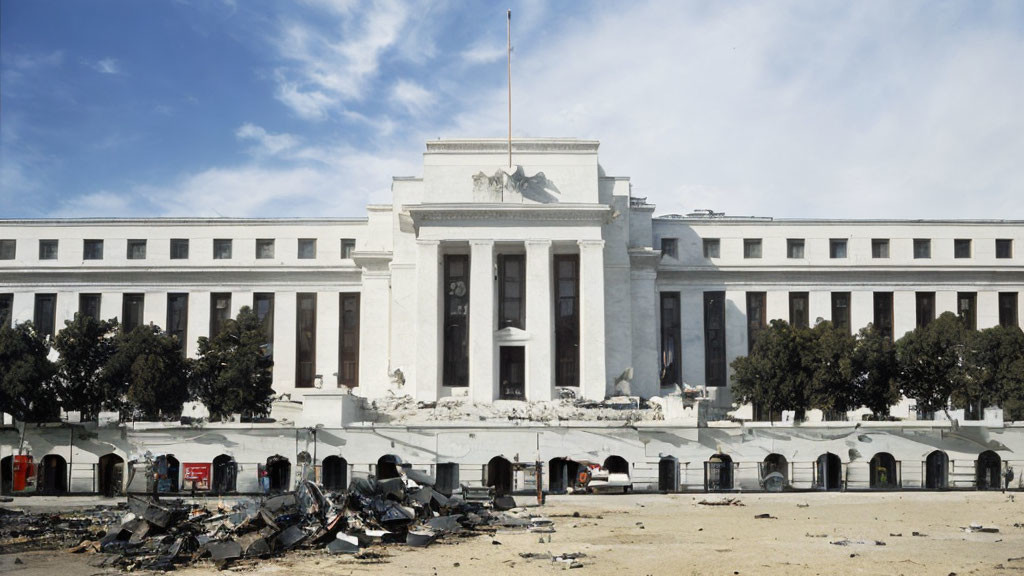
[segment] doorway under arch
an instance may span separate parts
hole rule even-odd
[[[232,456],[226,454],[222,454],[214,458],[212,463],[213,471],[213,491],[219,495],[236,491],[237,467],[237,463]]]
[[[66,461],[62,456],[54,454],[48,454],[42,459],[39,471],[39,481],[38,485],[42,494],[49,495],[59,495],[67,493],[67,465]]]
[[[659,491],[664,492],[676,492],[679,488],[679,467],[678,458],[671,456],[666,456],[659,459],[659,472],[658,481]]]
[[[13,456],[5,456],[0,461],[0,494],[10,494],[13,490]]]
[[[324,458],[321,468],[322,472],[322,481],[324,489],[331,491],[343,491],[347,486],[348,464],[346,459],[335,455]]]
[[[160,479],[158,487],[159,492],[165,492],[176,493],[180,490],[179,477],[180,463],[174,455],[170,454],[162,457],[163,461],[160,472]]]
[[[97,489],[100,494],[107,497],[112,497],[123,493],[124,469],[124,459],[115,453],[109,453],[100,457],[97,466]]]
[[[266,462],[266,470],[269,481],[269,488],[270,492],[282,492],[290,490],[291,480],[291,463],[286,457],[279,455],[275,455],[268,458]]]
[[[869,486],[873,489],[893,489],[899,486],[899,482],[897,464],[894,457],[890,454],[885,452],[881,452],[874,455],[869,464]]]
[[[939,450],[935,450],[927,456],[925,464],[925,489],[942,490],[947,488],[948,478],[948,465],[949,467],[948,455],[943,451]]]
[[[761,475],[762,483],[769,474],[777,473],[782,476],[782,483],[783,487],[789,485],[789,470],[788,461],[782,454],[772,453],[765,457],[761,466]]]
[[[392,478],[397,478],[401,476],[401,470],[402,462],[401,458],[396,455],[391,454],[387,454],[377,459],[376,476],[378,480],[384,480]]]
[[[978,490],[998,490],[1001,486],[1001,459],[999,455],[993,451],[989,450],[980,454],[977,460],[976,467],[976,486]]]
[[[579,464],[566,458],[558,457],[550,460],[548,464],[549,473],[548,477],[549,493],[558,494],[566,493],[570,487],[572,487],[579,472]]]
[[[841,488],[842,471],[842,464],[838,455],[829,452],[819,456],[816,462],[816,488],[827,491],[838,490]]]
[[[733,462],[730,456],[720,453],[711,456],[706,463],[705,482],[706,490],[711,491],[724,491],[733,489]]]
[[[513,470],[511,462],[502,456],[496,456],[487,463],[486,485],[494,487],[495,493],[498,496],[508,495],[512,492],[513,482]]]

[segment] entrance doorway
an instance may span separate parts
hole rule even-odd
[[[841,486],[842,466],[840,458],[832,452],[820,455],[816,463],[816,473],[815,484],[816,488],[827,491],[834,490],[839,490]]]
[[[678,477],[679,466],[677,458],[669,456],[670,457],[662,457],[659,462],[659,491],[664,492],[674,492],[678,491],[679,482]]]
[[[326,490],[333,491],[343,491],[347,486],[347,479],[348,465],[347,460],[341,457],[332,455],[325,458],[322,463],[322,478],[323,486]]]
[[[947,488],[948,470],[948,457],[946,453],[940,450],[935,450],[927,456],[925,466],[925,487],[928,489],[942,490]]]
[[[525,400],[525,348],[521,346],[501,346],[500,351],[500,368],[499,372],[500,382],[499,398],[505,400]]]
[[[223,454],[214,458],[213,463],[213,489],[218,494],[222,494],[236,491],[237,463],[230,455]]]
[[[733,464],[730,456],[723,454],[715,454],[706,462],[705,477],[705,483],[707,491],[724,491],[733,489]]]
[[[998,490],[1001,486],[1001,459],[999,455],[992,451],[985,451],[979,455],[976,466],[976,485],[978,490]]]
[[[43,494],[48,495],[58,495],[67,493],[67,464],[65,459],[59,455],[51,454],[44,457],[42,461],[42,465],[39,472],[39,486]]]
[[[897,464],[894,458],[891,454],[882,452],[875,455],[870,462],[869,484],[872,489],[889,489],[896,488],[899,484]]]
[[[579,464],[571,460],[564,458],[554,458],[549,461],[548,466],[549,473],[548,478],[549,492],[553,494],[559,494],[566,493],[573,484],[579,472]]]
[[[9,494],[12,492],[13,484],[13,456],[7,456],[0,459],[0,494]]]
[[[459,487],[459,465],[455,463],[441,463],[436,465],[436,483],[433,489],[444,495],[450,497],[457,487]]]
[[[97,488],[99,493],[107,497],[111,497],[123,494],[124,460],[120,456],[111,453],[100,457],[97,467],[98,479],[98,483]]]
[[[496,456],[489,461],[487,465],[486,480],[486,485],[494,487],[496,496],[500,496],[510,494],[513,488],[513,472],[512,465],[510,461],[501,456]]]
[[[268,457],[266,464],[266,471],[269,482],[269,492],[283,492],[290,490],[291,470],[291,466],[290,462],[286,457],[279,455]]]
[[[391,454],[387,454],[378,459],[376,470],[376,479],[383,480],[400,477],[400,470],[402,463],[401,457]]]

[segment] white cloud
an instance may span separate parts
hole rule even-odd
[[[507,50],[507,46],[494,44],[490,45],[482,43],[478,43],[461,52],[462,59],[468,63],[475,65],[492,63],[506,58]]]
[[[255,142],[254,146],[249,151],[258,155],[275,155],[295,147],[299,144],[299,140],[296,136],[284,133],[280,134],[270,134],[262,127],[249,123],[245,123],[236,130],[235,135],[239,140]]]
[[[92,61],[83,61],[89,66],[101,74],[114,75],[122,74],[122,70],[118,60],[111,58],[105,58],[94,62]]]
[[[403,79],[398,81],[392,88],[391,96],[391,100],[405,108],[408,113],[413,114],[421,114],[430,108],[434,103],[435,99],[433,94],[418,84],[412,81]]]

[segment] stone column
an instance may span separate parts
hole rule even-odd
[[[603,240],[582,240],[578,242],[580,254],[580,393],[584,398],[594,400],[603,400],[606,394],[605,329],[604,274]]]
[[[495,299],[494,280],[494,242],[490,240],[471,240],[469,324],[469,373],[470,395],[474,401],[489,403],[498,397],[498,384],[494,368]]]
[[[360,301],[359,346],[359,394],[368,397],[379,397],[385,395],[390,379],[388,374],[389,328],[392,319],[390,315],[390,273],[385,262],[373,262],[374,266],[364,265],[362,275],[362,285]]]
[[[439,389],[439,369],[441,332],[439,318],[442,304],[439,298],[439,240],[417,240],[417,262],[416,269],[417,289],[416,339],[415,396],[418,401],[436,401]]]
[[[554,382],[553,361],[553,318],[551,240],[530,240],[525,242],[526,250],[526,321],[525,328],[529,335],[526,359],[526,398],[531,401],[546,401],[552,399]]]

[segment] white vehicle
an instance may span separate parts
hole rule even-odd
[[[587,461],[575,461],[579,465],[577,476],[572,484],[572,492],[604,492],[620,490],[626,494],[631,488],[631,480],[628,472],[614,472],[605,468],[599,463]]]

